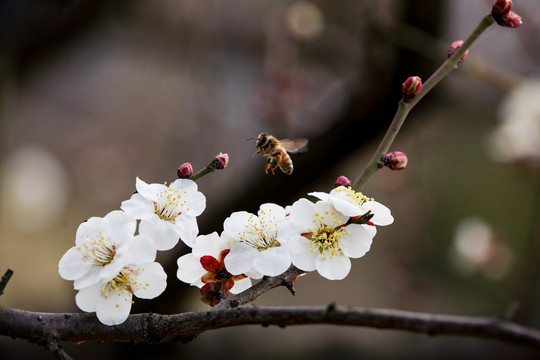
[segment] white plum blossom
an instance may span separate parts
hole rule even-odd
[[[308,194],[323,200],[331,202],[336,210],[347,216],[356,217],[364,215],[369,212],[371,216],[370,221],[375,225],[384,226],[392,224],[394,220],[389,209],[382,204],[366,196],[347,187],[339,186],[328,193],[320,192],[313,192]]]
[[[197,190],[197,185],[194,181],[187,179],[178,179],[168,186],[161,184],[148,184],[137,178],[136,183],[137,192],[128,200],[122,202],[121,209],[130,214],[141,221],[139,225],[139,233],[149,236],[156,244],[157,250],[168,250],[174,247],[181,238],[186,245],[191,247],[198,233],[198,227],[196,219],[204,210],[206,206],[206,197]]]
[[[154,262],[156,254],[156,246],[151,239],[143,235],[134,235],[136,227],[136,219],[120,210],[109,212],[104,218],[93,217],[79,226],[76,236],[76,245],[65,253],[59,263],[59,272],[62,278],[74,281],[74,288],[79,291],[76,297],[76,302],[81,310],[89,312],[96,312],[98,318],[104,325],[116,325],[124,322],[130,312],[133,295],[148,299],[156,297],[163,292],[166,286],[166,275],[160,264]]]
[[[156,251],[147,253],[146,259],[139,263],[130,263],[126,265],[118,272],[114,278],[106,282],[101,282],[79,290],[76,296],[76,304],[82,310],[88,312],[95,312],[99,321],[106,325],[117,325],[123,323],[129,315],[133,301],[132,299],[133,295],[145,299],[151,299],[156,297],[162,293],[166,287],[166,279],[167,275],[160,264],[154,261]],[[151,240],[147,238],[148,242],[153,244]]]
[[[210,281],[214,281],[223,280],[227,278],[231,280],[229,291],[234,294],[240,293],[251,286],[251,280],[245,276],[236,276],[225,272],[223,260],[227,256],[228,250],[231,246],[231,242],[224,237],[220,236],[216,231],[208,235],[199,235],[196,239],[191,253],[181,256],[177,262],[178,266],[177,277],[182,281],[201,288]],[[211,270],[207,267],[210,261],[201,262],[201,258],[206,256],[213,258],[212,262],[214,266]],[[203,266],[203,262],[207,268],[206,270]]]
[[[339,280],[345,278],[349,273],[351,266],[350,258],[359,258],[363,256],[369,251],[374,233],[370,228],[374,226],[360,224],[348,223],[350,217],[336,210],[331,201],[321,201],[314,203],[306,199],[300,199],[293,204],[286,222],[281,223],[280,229],[284,235],[283,243],[289,251],[293,265],[302,270],[307,271],[317,270],[320,275],[331,280]]]
[[[536,76],[519,83],[500,103],[498,114],[500,118],[500,123],[494,130],[488,139],[490,154],[494,160],[502,162],[517,162],[527,165],[532,168],[536,168],[540,167],[540,103],[538,100],[540,96],[540,79]]]
[[[229,236],[237,241],[225,259],[225,265],[228,271],[234,274],[247,274],[251,277],[256,278],[262,275],[275,276],[279,275],[286,271],[291,265],[291,260],[287,250],[279,241],[278,226],[286,217],[285,209],[277,204],[262,204],[256,215],[243,211],[234,213],[224,221],[224,236]]]
[[[59,262],[59,273],[62,278],[74,281],[74,289],[80,289],[104,281],[111,281],[127,263],[147,253],[155,250],[155,246],[139,235],[135,236],[136,222],[135,218],[119,210],[108,213],[104,218],[93,217],[82,223],[77,230],[75,246],[68,250]]]

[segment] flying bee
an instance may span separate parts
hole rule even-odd
[[[266,133],[260,133],[257,138],[256,147],[259,149],[253,156],[260,154],[268,160],[265,169],[265,173],[268,174],[269,168],[273,174],[275,174],[275,170],[278,166],[286,175],[291,175],[293,171],[293,164],[288,152],[295,153],[301,150],[305,151],[308,140],[304,138],[290,139],[285,139],[279,140],[273,136]]]

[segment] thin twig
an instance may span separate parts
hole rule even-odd
[[[2,295],[6,286],[13,274],[13,272],[11,269],[7,269],[7,270],[0,280],[0,295]]]
[[[486,15],[481,21],[459,49],[449,58],[423,83],[421,91],[409,101],[400,100],[398,109],[391,124],[369,163],[355,180],[352,186],[356,191],[361,191],[368,180],[381,166],[381,159],[389,150],[396,136],[412,108],[438,83],[452,71],[456,68],[462,56],[478,38],[494,21],[490,15]]]
[[[291,290],[292,287],[291,282],[298,276],[305,272],[293,266],[291,266],[288,270],[279,276],[271,277],[266,277],[256,284],[246,290],[245,291],[230,298],[224,299],[217,305],[214,307],[214,311],[224,309],[237,307],[251,302],[261,295],[274,288],[281,286],[285,286],[294,294]]]

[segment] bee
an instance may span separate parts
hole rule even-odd
[[[290,139],[285,139],[279,140],[273,136],[266,133],[260,133],[257,138],[256,147],[259,149],[253,156],[260,154],[268,160],[265,169],[265,173],[268,174],[268,170],[270,169],[273,175],[278,166],[286,175],[291,175],[293,171],[293,164],[288,152],[295,153],[301,150],[304,151],[307,144],[308,140],[304,138]]]

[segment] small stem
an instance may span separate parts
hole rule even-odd
[[[456,68],[462,56],[478,38],[494,21],[491,15],[486,15],[459,49],[438,68],[432,75],[422,86],[420,93],[408,101],[401,100],[398,105],[398,108],[393,120],[388,129],[384,137],[369,163],[354,182],[352,187],[356,191],[361,191],[369,179],[376,171],[382,167],[381,159],[389,150],[393,142],[411,109],[437,84],[453,70]]]
[[[367,182],[370,177],[379,169],[382,167],[381,159],[388,151],[396,136],[405,120],[408,113],[412,107],[407,103],[402,100],[398,103],[398,109],[391,124],[388,129],[384,137],[368,165],[361,174],[354,182],[352,188],[356,191],[360,191]]]
[[[202,169],[195,174],[190,177],[189,179],[195,181],[204,176],[214,171],[214,169],[208,166],[206,166],[206,167]]]
[[[13,274],[13,270],[9,269],[8,269],[2,277],[0,281],[0,295],[2,295],[5,288],[10,279]]]
[[[423,85],[420,93],[411,100],[410,103],[411,108],[415,106],[430,90],[452,71],[456,69],[459,63],[461,58],[465,53],[487,28],[495,22],[491,16],[492,15],[486,15],[480,22],[471,34],[465,41],[461,47],[456,51],[454,55],[447,59]]]

